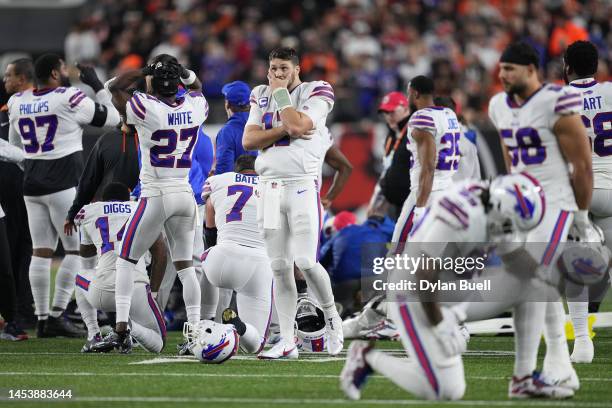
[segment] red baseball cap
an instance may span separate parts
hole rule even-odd
[[[337,232],[348,226],[356,223],[356,216],[352,213],[348,211],[340,211],[334,218],[333,225]]]
[[[387,94],[383,97],[377,111],[390,112],[399,106],[408,107],[409,103],[407,97],[403,93],[396,91]]]

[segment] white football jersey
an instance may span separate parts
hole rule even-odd
[[[99,289],[115,291],[115,266],[118,254],[121,249],[121,242],[128,219],[137,206],[137,202],[105,202],[101,201],[86,205],[81,209],[75,218],[75,223],[79,227],[80,241],[81,245],[95,245],[98,253],[98,260],[96,268],[95,283]],[[140,282],[149,283],[144,257],[142,257],[137,264],[134,282]]]
[[[572,88],[548,84],[543,86],[519,107],[505,92],[494,95],[489,104],[489,116],[499,132],[504,143],[507,147],[511,156],[512,166],[512,172],[527,171],[539,181],[545,193],[547,203],[552,204],[557,208],[564,210],[573,211],[577,209],[574,193],[570,181],[570,172],[569,167],[562,154],[555,135],[552,130],[556,122],[561,116],[579,113],[582,107],[582,97]]]
[[[480,195],[487,184],[479,180],[469,180],[455,183],[442,193],[433,199],[411,232],[410,241],[414,243],[419,243],[419,250],[423,251],[429,256],[455,256],[458,250],[460,255],[467,255],[479,246],[487,242],[487,233],[486,214]],[[453,243],[450,254],[448,251],[448,243]]]
[[[318,185],[320,190],[323,180],[322,171],[323,173],[323,166],[325,162],[325,157],[328,150],[332,147],[333,143],[333,139],[331,133],[328,128],[324,128],[328,131],[322,133],[321,146],[321,154],[319,170],[318,177]]]
[[[478,151],[475,138],[472,139],[468,138],[469,132],[473,132],[461,123],[462,135],[459,141],[459,151],[461,156],[458,168],[456,172],[453,176],[453,181],[460,181],[474,179],[478,180],[482,178],[481,175]]]
[[[206,200],[210,199],[215,210],[215,222],[218,232],[218,243],[229,242],[256,248],[264,248],[263,237],[257,224],[257,206],[255,192],[259,177],[255,174],[245,174],[229,172],[214,176],[208,178],[203,189],[203,195]]]
[[[450,108],[434,106],[416,111],[410,118],[408,122],[407,147],[412,154],[410,175],[411,179],[411,190],[417,192],[419,188],[419,181],[421,170],[421,165],[419,160],[417,143],[412,136],[412,130],[417,129],[429,132],[434,139],[436,147],[436,160],[432,191],[444,190],[451,184],[452,178],[458,167],[460,158],[459,149],[459,143],[461,136],[461,127],[455,113]]]
[[[293,107],[298,111],[308,115],[313,122],[315,129],[311,139],[293,139],[287,136],[261,151],[256,160],[256,170],[262,180],[278,179],[283,180],[316,179],[320,171],[323,140],[329,133],[326,127],[326,119],[334,104],[334,94],[331,85],[323,81],[315,81],[311,82],[303,82],[290,92]],[[254,88],[250,97],[251,108],[247,125],[256,125],[266,129],[271,129],[282,125],[280,114],[272,97],[269,86],[261,85]]]
[[[82,150],[82,126],[91,123],[96,109],[96,103],[79,89],[75,87],[58,87],[47,89],[30,89],[13,95],[8,102],[10,125],[21,138],[26,159],[47,160],[53,160],[61,158]]]
[[[170,105],[149,94],[136,92],[126,105],[127,123],[135,125],[138,134],[141,156],[141,164],[140,179],[142,186],[142,197],[148,197],[173,192],[192,192],[188,179],[193,151],[197,141],[199,128],[208,116],[208,103],[201,92],[192,91],[187,93],[174,104]]]
[[[612,82],[605,82],[599,83],[593,78],[586,78],[573,81],[569,84],[578,92],[582,93],[582,106],[581,115],[591,142],[592,152],[592,162],[594,181],[594,188],[608,189],[612,189]]]

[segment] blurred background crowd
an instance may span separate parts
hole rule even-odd
[[[83,9],[79,20],[71,29],[63,45],[67,61],[94,62],[108,77],[126,69],[142,66],[149,57],[163,52],[173,54],[200,74],[207,98],[222,102],[221,87],[226,83],[240,78],[252,86],[266,82],[268,51],[279,45],[293,46],[301,53],[302,80],[325,79],[335,87],[336,103],[332,121],[350,121],[376,117],[376,108],[381,97],[390,91],[403,90],[410,78],[420,74],[432,74],[439,94],[451,94],[459,104],[468,121],[477,124],[486,118],[486,106],[491,95],[500,89],[496,73],[497,62],[501,51],[510,40],[523,38],[540,50],[543,73],[547,81],[561,81],[560,56],[566,45],[578,39],[588,39],[598,45],[601,57],[600,79],[609,79],[612,66],[612,1],[600,0],[309,0],[297,2],[278,0],[245,1],[209,0],[97,0]],[[211,109],[213,122],[224,120],[222,109]]]

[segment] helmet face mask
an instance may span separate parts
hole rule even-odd
[[[325,337],[326,331],[325,324],[325,320],[323,312],[315,302],[306,296],[298,301],[296,317],[297,335],[297,345],[299,350],[314,352],[320,352],[324,351],[326,346]]]

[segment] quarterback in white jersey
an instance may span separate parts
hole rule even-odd
[[[417,76],[411,80],[408,90],[410,103],[413,107],[413,113],[408,121],[407,140],[407,147],[412,155],[410,171],[411,191],[403,206],[394,231],[392,242],[399,243],[395,253],[402,253],[411,230],[431,198],[451,185],[453,176],[458,168],[460,156],[458,146],[461,136],[461,130],[459,122],[453,110],[442,106],[434,106],[433,99],[434,83],[430,78],[423,76]]]
[[[591,156],[584,126],[579,115],[583,100],[574,88],[541,84],[538,78],[539,55],[531,45],[524,43],[515,43],[508,46],[501,57],[499,76],[506,92],[495,95],[489,103],[489,116],[500,133],[506,156],[507,168],[513,172],[527,171],[539,181],[545,192],[547,204],[546,212],[540,225],[527,235],[526,241],[530,243],[527,249],[536,265],[547,270],[555,265],[573,220],[576,236],[585,241],[593,231],[587,212],[590,205],[592,190]],[[567,376],[572,371],[565,335],[565,314],[560,300],[546,303],[546,309],[534,303],[532,312],[527,315],[528,327],[533,328],[534,351],[516,375],[520,377],[532,371],[536,361],[541,327],[545,326],[544,331],[547,347],[551,350],[544,362],[545,371],[555,372],[560,377]],[[572,171],[570,179],[570,164]]]
[[[598,67],[599,55],[595,45],[587,41],[577,41],[568,47],[564,56],[564,71],[566,82],[577,92],[582,95],[581,114],[592,148],[593,184],[593,194],[590,211],[593,222],[602,229],[607,247],[612,249],[612,207],[610,203],[612,199],[612,145],[608,142],[612,135],[612,82],[599,82],[594,79]],[[573,288],[567,288],[568,306],[573,325],[575,338],[572,361],[579,363],[590,363],[594,356],[594,346],[588,332],[588,312],[589,290],[586,286],[577,290]],[[578,296],[574,293],[570,296],[570,292],[578,292]],[[602,281],[602,285],[607,285],[606,281]]]
[[[464,303],[451,307],[439,306],[440,291],[432,297],[412,289],[400,290],[388,288],[387,293],[389,314],[398,327],[402,343],[410,359],[394,357],[376,349],[365,341],[354,341],[348,351],[347,360],[341,375],[341,388],[350,399],[359,399],[366,377],[374,371],[383,375],[405,390],[418,397],[431,400],[454,400],[462,398],[466,387],[461,354],[466,348],[466,339],[456,324],[465,320]],[[478,262],[478,254],[484,254],[490,242],[513,242],[515,236],[537,226],[545,210],[541,187],[531,178],[521,174],[499,177],[490,183],[473,180],[455,184],[433,199],[412,232],[414,238],[406,252],[413,258],[445,259],[460,257]],[[420,288],[423,281],[436,282],[442,272],[433,267],[421,266],[415,271],[397,269],[390,271],[389,284],[410,281]],[[530,373],[528,377],[512,380],[511,384],[520,383],[522,387],[539,396],[551,396],[556,392],[567,396],[574,392],[539,383]]]
[[[11,143],[23,149],[25,154],[23,189],[33,250],[33,254],[29,269],[29,276],[38,319],[37,337],[53,336],[52,327],[57,325],[57,319],[71,298],[78,265],[78,240],[70,231],[64,232],[64,220],[76,193],[76,186],[83,168],[82,153],[82,137],[84,124],[100,127],[118,125],[120,118],[118,112],[112,105],[110,96],[97,77],[93,68],[79,66],[81,80],[92,87],[96,93],[96,102],[88,97],[80,89],[69,86],[66,65],[58,55],[46,54],[36,60],[34,70],[38,88],[26,89],[13,95],[8,101],[9,121],[9,139]],[[60,238],[66,254],[58,271],[52,310],[49,310],[49,295],[51,260],[56,247]]]
[[[255,156],[243,155],[236,160],[235,171],[209,177],[206,182],[203,191],[203,197],[206,201],[206,223],[207,229],[217,228],[218,234],[216,245],[206,251],[203,257],[203,267],[204,273],[209,282],[216,287],[235,291],[237,310],[229,308],[224,310],[222,316],[223,324],[233,324],[241,337],[240,344],[244,351],[251,353],[259,353],[265,345],[272,312],[273,277],[261,232],[257,223],[257,208],[255,192],[258,182],[258,177],[254,170]],[[214,310],[203,315],[214,314]]]
[[[325,121],[334,104],[334,94],[331,85],[323,81],[303,82],[299,79],[299,60],[295,51],[290,48],[277,48],[269,54],[269,85],[261,85],[254,88],[251,94],[251,108],[243,138],[243,145],[246,150],[260,149],[255,166],[260,180],[257,188],[258,200],[258,221],[262,230],[275,281],[275,300],[282,340],[271,350],[261,354],[268,358],[296,358],[298,353],[293,340],[294,326],[297,304],[297,293],[293,271],[293,263],[304,273],[309,287],[317,298],[325,314],[327,330],[329,354],[336,355],[342,350],[343,344],[341,321],[336,309],[328,274],[318,262],[318,243],[322,222],[318,178],[324,154],[322,145],[324,137],[328,137]]]
[[[79,309],[88,330],[88,340],[81,352],[100,351],[110,351],[114,346],[110,337],[103,340],[100,336],[96,310],[115,313],[115,286],[116,262],[128,220],[138,205],[134,202],[129,202],[129,189],[121,183],[110,183],[103,192],[102,201],[86,205],[79,212],[75,218],[75,222],[79,228],[81,261],[82,268],[76,277],[76,296]],[[130,311],[131,334],[147,351],[160,352],[164,345],[166,330],[163,315],[151,293],[158,290],[165,269],[166,247],[163,238],[160,234],[151,248],[152,290],[150,285],[144,257],[140,258],[135,268],[134,281],[134,289]],[[120,350],[125,353],[131,351],[128,347]]]
[[[148,249],[162,230],[167,238],[171,257],[183,286],[183,296],[186,307],[188,321],[195,324],[200,321],[200,287],[192,261],[194,237],[197,220],[197,208],[187,176],[191,167],[192,151],[197,141],[199,128],[208,116],[208,104],[200,90],[201,84],[193,72],[182,67],[173,56],[162,54],[154,58],[151,64],[143,69],[124,73],[110,82],[109,88],[121,113],[125,113],[126,123],[134,125],[138,133],[142,164],[140,176],[142,190],[138,205],[127,225],[117,266],[116,285],[117,319],[116,333],[123,339],[127,338],[127,322],[133,283],[132,273],[136,263]],[[129,94],[126,89],[144,75],[150,92]],[[176,97],[180,81],[192,90],[181,97]]]

